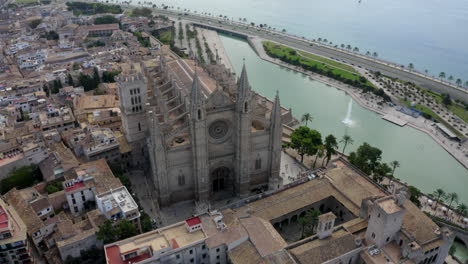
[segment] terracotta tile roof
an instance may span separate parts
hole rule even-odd
[[[341,230],[333,233],[330,237],[323,239],[316,239],[292,248],[288,250],[298,262],[302,264],[318,264],[323,263],[330,260],[343,255],[355,249],[354,236],[348,232]]]

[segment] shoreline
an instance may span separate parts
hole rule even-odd
[[[261,39],[254,37],[249,37],[247,41],[256,54],[263,60],[277,65],[281,67],[285,67],[291,70],[307,75],[312,80],[314,80],[343,91],[361,106],[366,109],[374,112],[382,116],[389,114],[394,115],[390,112],[367,105],[370,104],[360,97],[360,94],[357,94],[355,90],[358,89],[350,86],[324,76],[322,76],[312,72],[308,72],[281,61],[270,57],[266,54],[261,43]],[[425,128],[419,126],[415,124],[415,120],[405,119],[410,127],[426,134],[430,137],[456,160],[466,169],[468,169],[468,159],[462,157],[458,157],[445,143],[445,141],[438,138],[436,134]]]

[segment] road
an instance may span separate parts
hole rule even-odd
[[[155,9],[155,13],[165,15],[170,17],[177,21],[179,17],[189,21],[198,23],[206,27],[219,31],[224,31],[236,33],[243,36],[249,37],[253,36],[276,42],[301,50],[340,61],[353,66],[367,69],[373,71],[379,71],[383,74],[403,80],[412,82],[419,86],[426,88],[439,93],[448,93],[451,97],[463,100],[468,102],[468,92],[462,88],[449,84],[422,74],[418,72],[405,69],[395,64],[378,59],[372,58],[359,54],[343,50],[288,34],[251,26],[243,23],[227,20],[222,20],[218,18],[193,14],[184,13],[168,10]]]

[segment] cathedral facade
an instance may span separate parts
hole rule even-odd
[[[283,184],[279,174],[283,128],[283,123],[292,122],[291,111],[281,108],[278,95],[273,102],[255,93],[250,86],[245,65],[238,80],[223,67],[219,66],[212,71],[206,71],[191,61],[172,56],[161,55],[159,58],[141,63],[141,72],[133,71],[128,74],[122,73],[118,80],[121,103],[123,129],[129,142],[135,143],[138,148],[145,145],[159,202],[163,206],[180,201],[195,199],[201,201],[213,200],[234,196],[247,196],[252,190],[267,189],[277,189]]]

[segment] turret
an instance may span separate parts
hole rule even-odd
[[[236,192],[242,196],[246,196],[249,192],[251,160],[250,156],[251,150],[251,144],[250,140],[251,136],[251,118],[250,113],[251,105],[251,88],[248,80],[246,68],[244,64],[240,78],[238,82],[238,89],[236,107],[236,120],[237,124],[236,143],[237,147],[236,154],[236,187]]]
[[[195,73],[195,74],[192,85],[191,94],[191,117],[192,119],[197,121],[202,120],[205,118],[205,99],[201,89],[201,83],[197,73]]]
[[[250,111],[251,87],[248,80],[246,68],[245,64],[244,63],[241,75],[238,81],[237,105],[237,110],[241,112],[246,113]]]
[[[271,158],[269,181],[269,188],[274,190],[280,188],[282,184],[282,180],[280,176],[279,178],[280,172],[281,151],[282,141],[282,127],[281,112],[281,108],[278,91],[277,91],[273,108],[270,117],[270,129],[271,133],[269,145]]]
[[[191,130],[192,152],[193,170],[194,174],[196,193],[196,199],[200,201],[206,201],[209,197],[209,191],[207,183],[208,181],[208,144],[206,134],[207,125],[206,121],[205,98],[201,88],[202,88],[200,80],[196,72],[193,81],[192,88],[190,98],[191,98],[190,107],[190,116],[191,114],[190,123]]]

